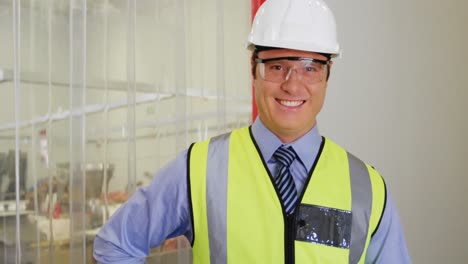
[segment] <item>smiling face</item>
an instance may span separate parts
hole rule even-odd
[[[256,76],[254,83],[255,95],[259,118],[265,125],[269,129],[285,143],[292,142],[304,135],[314,127],[316,122],[316,118],[322,107],[324,102],[326,92],[327,82],[326,78],[314,84],[310,84],[302,80],[296,71],[292,71],[288,79],[282,83],[276,83],[263,80],[260,74],[258,64],[256,70]],[[273,49],[259,52],[257,56],[261,59],[265,59],[281,57],[303,57],[323,60],[328,59],[321,54],[303,51],[284,49]]]

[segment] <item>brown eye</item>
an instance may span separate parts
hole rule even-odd
[[[321,71],[323,67],[321,66],[323,65],[315,64],[307,64],[309,65],[304,65],[303,68],[304,72],[317,72]]]
[[[275,71],[279,71],[283,70],[283,66],[278,64],[276,65],[272,65],[270,66],[270,70]]]

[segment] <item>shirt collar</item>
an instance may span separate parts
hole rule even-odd
[[[272,157],[277,148],[281,146],[281,145],[292,146],[298,156],[300,160],[307,169],[310,169],[315,161],[316,155],[311,155],[311,153],[317,153],[322,141],[322,138],[319,133],[317,125],[314,126],[310,131],[300,138],[293,142],[288,144],[283,144],[280,139],[267,128],[265,126],[258,116],[252,125],[252,133],[255,140],[256,141],[262,156],[267,163]]]

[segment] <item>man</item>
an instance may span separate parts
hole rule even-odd
[[[333,58],[339,54],[334,17],[323,0],[267,0],[257,12],[248,41],[248,47],[252,52],[252,72],[259,115],[251,127],[240,129],[193,145],[160,171],[149,186],[140,190],[109,220],[96,237],[94,256],[101,263],[127,263],[146,257],[150,247],[158,246],[167,238],[184,234],[193,245],[193,263],[410,263],[396,209],[386,190],[383,179],[375,170],[329,140],[319,136],[316,118],[322,107]]]

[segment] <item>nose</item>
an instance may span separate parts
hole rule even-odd
[[[290,68],[285,78],[285,82],[286,80],[287,82],[292,75],[293,70],[294,71],[296,76],[296,79],[297,77],[299,81],[301,76],[295,68]]]
[[[290,94],[295,94],[300,88],[303,83],[300,81],[301,77],[297,70],[293,68],[290,68],[284,82],[281,85],[281,89],[286,92]]]

